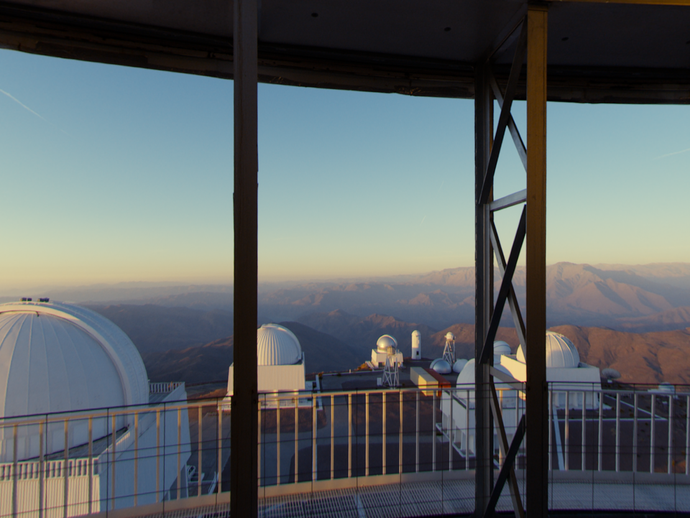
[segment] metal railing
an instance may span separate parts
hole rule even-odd
[[[0,473],[0,516],[71,516],[104,512],[143,515],[159,511],[225,505],[229,502],[230,421],[228,399],[166,401],[149,406],[0,419],[1,454]],[[473,491],[451,498],[448,484],[474,484],[474,389],[469,386],[446,389],[390,389],[260,394],[258,480],[264,510],[274,509],[281,498],[381,487],[392,484],[446,484],[442,509],[473,510]],[[549,465],[556,491],[560,484],[605,481],[621,484],[671,484],[690,494],[690,415],[690,392],[679,389],[676,393],[579,385],[552,385],[549,399],[550,443]],[[524,410],[523,394],[513,386],[499,384],[496,389],[507,436],[510,441]],[[504,457],[495,440],[495,467],[500,467]],[[516,461],[519,473],[527,453],[522,449]]]

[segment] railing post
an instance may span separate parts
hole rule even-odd
[[[673,444],[673,395],[669,395],[668,418],[668,472],[670,475],[673,471],[672,462]]]
[[[369,392],[366,392],[365,395],[365,476],[369,476],[369,421]]]
[[[565,460],[564,464],[565,468],[565,471],[569,471],[570,444],[570,430],[569,415],[570,411],[569,398],[570,392],[568,389],[565,393],[565,446]]]
[[[65,518],[69,515],[69,511],[68,507],[69,503],[69,422],[68,418],[64,418],[64,450],[63,473],[64,480],[63,493],[63,514]]]
[[[281,420],[280,416],[281,412],[281,400],[277,397],[276,418],[276,481],[276,485],[281,485],[281,429],[280,431]]]
[[[415,393],[415,472],[419,472],[419,450],[420,428],[420,394],[418,390]]]
[[[330,467],[330,479],[333,480],[334,478],[334,458],[335,460],[334,451],[335,450],[334,435],[335,401],[335,397],[332,393],[330,399],[331,413],[330,417],[331,425],[331,433],[330,442],[331,446]]]
[[[620,392],[616,392],[616,429],[615,452],[615,471],[618,472],[620,471]]]
[[[656,401],[655,394],[652,392],[651,397],[650,427],[650,473],[654,473],[655,463],[655,423],[656,419],[655,418],[656,412],[655,405]]]
[[[348,456],[348,478],[352,478],[352,395],[348,393]]]
[[[139,450],[138,446],[139,442],[139,412],[135,412],[134,419],[134,471],[133,476],[134,498],[134,506],[136,507],[138,504],[138,468]]]
[[[39,425],[39,511],[38,518],[43,518],[44,514],[45,485],[45,470],[44,447],[45,433],[44,424],[42,421]],[[89,480],[88,493],[88,511],[90,515],[92,512],[92,455],[91,432],[91,417],[89,417],[89,449],[88,456],[89,463],[88,467],[89,471],[88,476]]]
[[[398,461],[398,474],[402,476],[403,468],[403,392],[400,388],[398,392],[399,398],[399,442]]]
[[[598,420],[598,471],[602,471],[603,469],[602,465],[603,461],[603,414],[603,406],[604,392],[605,391],[601,390],[599,399]]]
[[[294,417],[294,480],[296,484],[298,482],[299,470],[298,471],[299,463],[299,398],[298,394],[295,398]]]
[[[585,471],[587,444],[587,422],[586,418],[587,412],[587,394],[583,389],[582,394],[582,438],[580,442],[580,454],[582,458],[580,462],[581,466],[581,471]]]
[[[436,391],[433,391],[432,398],[432,451],[432,472],[436,472]]]
[[[383,475],[387,474],[387,464],[386,445],[387,441],[386,418],[386,391],[383,391],[382,394],[382,433],[382,473]]]
[[[633,454],[632,463],[632,469],[633,473],[636,473],[638,469],[638,462],[637,458],[638,448],[638,394],[636,388],[633,397],[633,402],[634,406],[633,415],[633,433],[632,456]]]

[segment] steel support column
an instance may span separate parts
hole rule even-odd
[[[526,508],[529,517],[546,517],[548,512],[548,394],[546,378],[545,338],[546,326],[546,125],[547,93],[547,8],[533,5],[528,7],[527,22],[527,148],[526,291],[527,322],[526,329],[526,456]]]
[[[257,30],[258,12],[256,0],[235,0],[234,7],[234,230],[234,394],[232,399],[231,428],[231,515],[238,517],[257,517],[258,478],[257,464],[258,446],[257,365],[256,335],[257,329],[257,219],[258,158],[257,151],[257,87],[258,75]]]
[[[475,358],[480,358],[491,320],[493,304],[493,261],[490,237],[491,229],[491,215],[489,205],[481,201],[491,150],[493,134],[493,125],[492,102],[486,65],[480,64],[476,68],[475,86],[475,270]],[[489,502],[493,487],[493,425],[491,411],[490,370],[493,354],[488,363],[482,364],[479,360],[475,364],[475,445],[476,461],[475,484],[475,514],[479,517],[483,516]]]

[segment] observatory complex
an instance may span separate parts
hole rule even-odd
[[[156,459],[174,457],[173,467],[155,462],[156,476],[133,469],[130,515],[146,516],[173,510],[190,517],[208,512],[255,518],[261,511],[305,517],[320,505],[344,516],[392,513],[420,516],[473,513],[478,518],[502,510],[533,518],[561,511],[576,513],[690,512],[690,394],[686,388],[640,393],[633,389],[600,389],[596,412],[585,395],[578,408],[577,392],[569,389],[575,378],[593,376],[560,339],[546,335],[547,103],[688,104],[690,0],[492,0],[367,2],[288,2],[171,0],[167,2],[59,0],[0,0],[0,45],[9,50],[234,80],[234,191],[226,197],[234,202],[234,358],[230,470],[225,477],[222,467],[225,452],[223,413],[192,402],[183,409],[168,401],[157,403],[138,363],[97,318],[55,305],[53,314],[41,312],[40,304],[10,305],[2,355],[36,328],[36,339],[65,346],[63,358],[94,344],[104,350],[88,360],[114,393],[105,395],[83,371],[40,353],[3,357],[1,381],[27,393],[28,397],[5,390],[2,445],[5,462],[0,471],[2,513],[19,517],[25,500],[44,504],[44,490],[62,502],[65,517],[80,505],[71,492],[88,491],[88,505],[73,514],[119,508],[119,483],[129,464],[112,462],[132,451],[134,467],[147,464],[128,445],[147,441],[145,415],[154,415],[156,434]],[[258,82],[275,84],[474,100],[474,181],[473,222],[475,233],[475,316],[474,409],[463,407],[474,421],[474,456],[467,445],[459,457],[454,440],[455,404],[449,404],[446,424],[438,422],[439,398],[445,390],[471,401],[466,388],[342,390],[312,398],[311,419],[303,420],[297,401],[293,412],[260,407],[256,327],[258,278]],[[184,465],[190,462],[181,439],[186,410],[214,421],[213,446],[205,452],[201,428],[197,437],[197,466],[201,469],[209,455],[216,459],[219,492],[208,495],[198,477],[195,496],[182,501]],[[511,313],[523,354],[514,358],[501,352],[497,365],[496,333],[505,309]],[[85,433],[71,405],[113,404],[142,402],[144,410],[107,413],[89,412]],[[40,406],[29,383],[53,390],[53,381],[77,376],[92,398],[71,385]],[[503,148],[513,144],[524,170],[518,173],[519,187],[499,173]],[[501,236],[493,220],[500,211],[516,207],[516,234]],[[525,303],[520,307],[513,280],[519,258],[525,257]],[[509,387],[519,393],[513,409],[503,409],[496,400]],[[133,491],[153,478],[155,507],[141,505],[152,493]],[[14,418],[15,412],[47,412],[56,408],[68,413],[62,421],[54,414]],[[93,480],[80,489],[75,477],[84,473],[80,459],[87,459],[85,480]],[[49,455],[62,456],[54,471],[44,471]],[[512,117],[515,100],[524,100],[524,117]],[[512,412],[521,415],[512,431],[503,421]],[[172,408],[177,423],[159,434]],[[29,368],[51,375],[46,386]],[[298,365],[296,352],[284,364],[267,367]],[[279,477],[265,479],[268,465]],[[281,427],[291,415],[291,431]],[[43,319],[62,319],[43,327]],[[72,446],[86,436],[88,445]],[[61,421],[61,432],[50,426]]]

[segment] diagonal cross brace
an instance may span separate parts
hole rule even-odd
[[[484,514],[485,517],[490,517],[494,515],[495,508],[503,488],[513,469],[513,465],[523,438],[525,433],[525,415],[523,414],[518,425],[507,455],[501,469]]]
[[[508,300],[509,306],[516,330],[520,344],[522,345],[524,351],[526,351],[525,326],[512,282],[509,288]],[[497,257],[499,270],[502,276],[505,276],[506,262],[497,233],[495,225],[492,220],[491,225],[491,231],[490,235],[492,246]]]
[[[526,24],[523,24],[511,68],[506,92],[497,127],[486,171],[484,177],[481,191],[478,203],[483,204],[487,203],[491,191],[493,186],[493,179],[507,125],[511,117],[511,109],[524,59],[526,46],[527,35]]]
[[[492,380],[490,385],[492,398],[491,400],[492,406],[492,412],[498,431],[499,443],[502,454],[505,456],[509,449],[505,427],[503,422],[501,408],[496,391],[495,385]],[[516,518],[524,518],[524,509],[520,495],[518,484],[514,469],[511,465],[509,476],[509,487],[514,510]]]
[[[516,149],[526,171],[527,169],[527,155],[526,148],[518,129],[513,117],[511,113],[508,122],[508,128],[513,139]],[[488,80],[492,90],[500,108],[502,108],[504,103],[504,99],[501,91],[493,74],[489,68]]]
[[[512,286],[512,280],[525,236],[526,228],[526,207],[524,207],[522,213],[509,258],[502,281],[497,300],[491,320],[488,333],[483,346],[481,354],[478,360],[480,364],[486,364],[489,357],[489,353],[493,350],[493,342],[497,332],[504,307]]]

